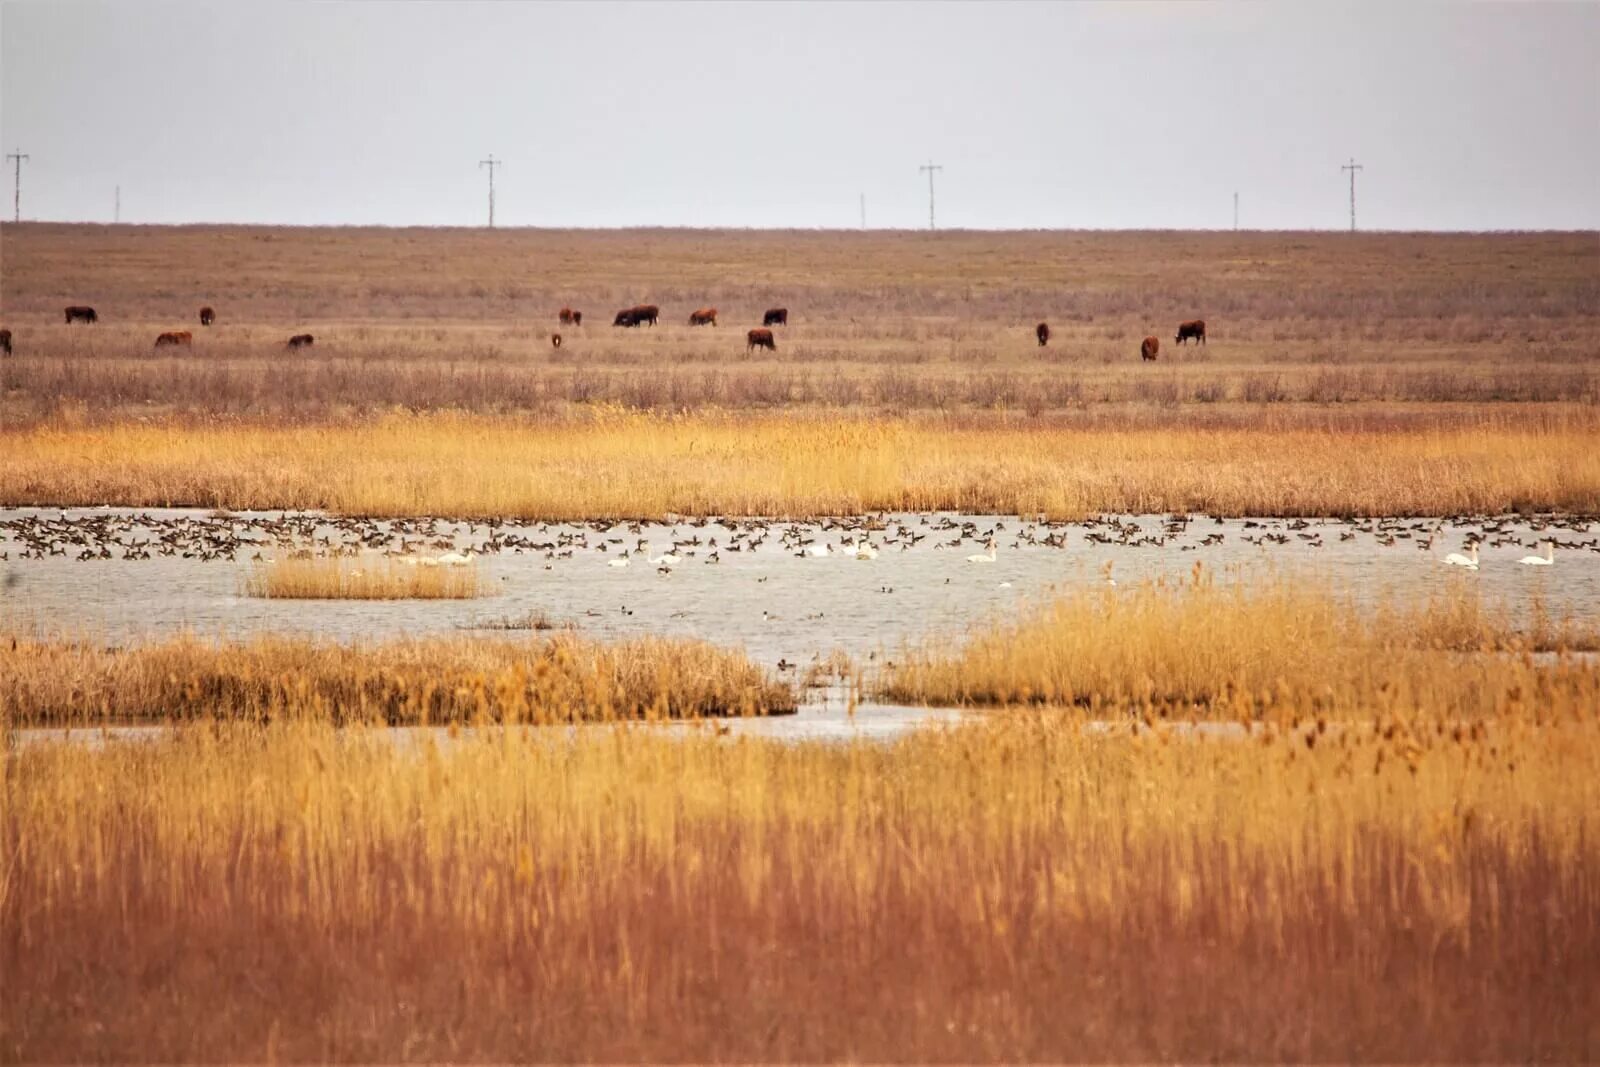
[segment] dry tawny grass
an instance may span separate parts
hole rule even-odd
[[[79,411],[96,420],[174,415],[328,422],[390,410],[563,413],[570,407],[606,402],[659,411],[809,407],[886,412],[1004,409],[1040,413],[1129,406],[1134,418],[1191,407],[1599,401],[1600,248],[1591,234],[1403,235],[1200,233],[937,233],[296,229],[253,227],[115,227],[26,224],[4,226],[6,261],[0,292],[17,355],[0,366],[0,423],[13,425]],[[751,358],[741,332],[773,304],[791,309],[775,355]],[[657,328],[612,329],[611,311],[643,301],[662,305],[665,318]],[[158,331],[193,328],[195,345],[181,354],[151,348]],[[1175,346],[1177,321],[1207,318],[1210,344]],[[60,311],[67,302],[96,305],[99,324],[67,327]],[[708,302],[721,308],[724,327],[689,328],[687,312]],[[1152,332],[1164,340],[1160,363],[1140,363],[1138,341]],[[560,306],[586,309],[586,326],[559,327]],[[309,330],[316,346],[287,353],[285,338]],[[1055,331],[1049,348],[1036,345],[1032,329],[1045,319]],[[193,324],[201,302],[218,308],[216,326]]]
[[[475,565],[442,566],[428,558],[426,564],[382,557],[313,557],[309,558],[285,558],[254,564],[243,585],[248,596],[287,599],[471,599],[486,593]]]
[[[785,713],[795,710],[795,693],[739,653],[700,642],[649,638],[611,644],[563,633],[536,640],[458,637],[392,641],[349,646],[327,641],[273,637],[218,644],[185,637],[109,649],[92,642],[14,638],[0,644],[0,721],[23,725],[68,725],[202,719],[293,720],[420,725],[432,723],[603,721]]]
[[[615,412],[543,423],[460,416],[396,417],[348,426],[309,428],[121,424],[96,428],[37,428],[0,435],[8,461],[0,470],[0,504],[325,508],[344,513],[490,515],[548,519],[720,514],[803,515],[938,509],[1076,518],[1103,511],[1284,515],[1435,515],[1523,510],[1600,512],[1600,422],[1593,415],[1424,429],[1273,428],[1148,431],[1059,429],[1028,423],[780,417],[660,417]]]
[[[1529,656],[1534,650],[1594,649],[1600,636],[1590,623],[1552,619],[1534,604],[1528,633],[1513,630],[1508,611],[1484,605],[1474,588],[1448,587],[1420,606],[1385,604],[1365,611],[1327,590],[1286,582],[1220,584],[1198,564],[1190,580],[1063,593],[1010,620],[979,626],[963,639],[941,637],[896,656],[879,683],[886,699],[931,704],[1041,705],[1079,707],[1091,716],[1258,721],[1310,716],[1339,719],[1403,716],[1423,708],[1431,715],[1463,721],[1491,719],[1524,706],[1558,717],[1600,707],[1600,663],[1580,657],[1546,664]]]
[[[1018,715],[887,745],[795,745],[605,730],[571,736],[509,731],[396,745],[384,735],[308,725],[195,730],[149,745],[34,745],[9,754],[0,790],[0,973],[7,975],[0,1047],[15,1060],[978,1061],[1075,1060],[1586,1061],[1600,1049],[1600,852],[1600,730],[1592,703],[1582,714],[1534,726],[1530,707],[1471,728],[1420,715],[1341,728],[1269,731],[1244,743],[1147,732],[1103,737],[1051,716]]]

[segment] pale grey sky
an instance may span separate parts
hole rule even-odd
[[[485,154],[505,160],[496,178],[500,225],[856,227],[862,192],[871,227],[925,227],[928,186],[917,165],[936,161],[940,228],[1228,228],[1237,189],[1245,228],[1341,228],[1347,225],[1347,158],[1359,161],[1358,212],[1363,229],[1600,228],[1600,4],[728,3],[90,3],[0,0],[0,143],[31,154],[23,173],[24,218],[109,221],[119,183],[124,222],[481,225],[486,212]]]

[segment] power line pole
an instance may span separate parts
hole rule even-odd
[[[21,153],[19,147],[15,153],[7,154],[6,159],[15,162],[14,191],[14,221],[20,222],[20,168],[23,161],[30,159],[29,155]]]
[[[494,173],[496,166],[503,166],[503,161],[494,159],[491,153],[487,159],[479,162],[480,168],[487,166],[489,175],[489,198],[488,202],[489,206],[488,225],[490,229],[494,227],[495,196],[494,191]]]
[[[943,169],[942,165],[934,165],[931,161],[927,164],[919,166],[919,171],[928,173],[929,187],[930,232],[935,229],[934,198],[934,173]]]
[[[1233,228],[1236,232],[1239,227],[1239,195],[1236,190],[1233,195]]]
[[[114,222],[120,224],[120,185],[116,186],[115,195]]]
[[[860,196],[860,223],[862,231],[866,229],[866,220],[865,199],[864,192]]]
[[[1362,165],[1356,164],[1352,156],[1349,164],[1342,166],[1341,170],[1350,171],[1350,230],[1353,234],[1356,230],[1356,207],[1355,190],[1356,172],[1363,169]]]

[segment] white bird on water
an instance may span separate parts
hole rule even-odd
[[[1531,555],[1523,557],[1517,561],[1521,564],[1533,566],[1553,566],[1553,543],[1547,539],[1544,543],[1544,553],[1540,555]]]
[[[436,561],[438,565],[453,566],[466,566],[473,561],[475,553],[470,550],[464,554],[452,551],[439,556]]]
[[[994,563],[996,560],[996,555],[997,549],[994,537],[989,537],[986,542],[987,554],[974,554],[966,557],[966,561],[970,563]]]
[[[608,566],[618,568],[629,566],[629,559],[625,556],[618,558],[613,558],[607,561]]]
[[[659,557],[650,556],[649,540],[645,540],[641,543],[647,562],[653,565],[670,567],[676,565],[680,562],[680,558],[670,550]]]
[[[1469,546],[1467,554],[1451,553],[1447,555],[1444,561],[1447,565],[1463,567],[1474,571],[1478,569],[1479,563],[1477,542],[1472,542]]]
[[[861,542],[856,549],[854,557],[858,560],[873,560],[879,557],[879,551],[871,542],[869,538]]]
[[[818,544],[812,543],[804,546],[802,550],[804,555],[811,558],[825,558],[831,554],[832,548],[831,544],[825,543]]]

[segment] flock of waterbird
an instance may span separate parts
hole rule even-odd
[[[687,563],[718,564],[729,554],[779,550],[802,559],[848,558],[864,562],[922,546],[944,552],[982,545],[963,559],[973,565],[995,564],[1003,540],[1012,548],[1067,549],[1075,530],[1086,545],[1195,551],[1222,545],[1231,534],[1243,543],[1263,547],[1298,543],[1310,549],[1367,536],[1381,549],[1409,543],[1430,555],[1449,526],[1461,533],[1466,549],[1443,556],[1443,565],[1474,571],[1480,567],[1479,544],[1543,549],[1516,561],[1531,567],[1553,567],[1555,549],[1600,552],[1600,537],[1588,536],[1592,521],[1579,517],[1413,519],[1247,520],[1203,519],[1181,514],[1164,517],[1101,516],[1075,523],[1048,521],[1045,517],[980,519],[939,513],[895,516],[873,515],[800,522],[754,518],[678,518],[659,525],[669,542],[664,551],[655,551],[644,522],[595,520],[570,524],[493,519],[472,521],[430,517],[381,519],[302,513],[155,513],[103,510],[27,512],[0,519],[0,560],[66,557],[82,561],[171,557],[201,561],[271,561],[274,553],[300,557],[378,554],[413,567],[469,566],[482,556],[540,554],[548,570],[565,560],[596,558],[609,568],[652,567],[665,576]]]

